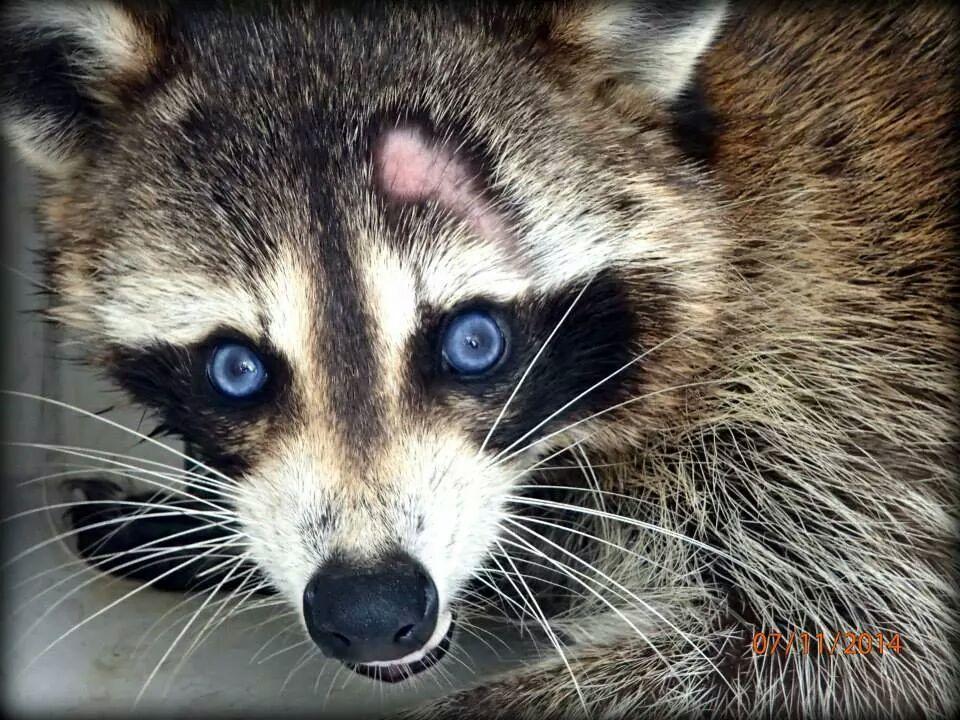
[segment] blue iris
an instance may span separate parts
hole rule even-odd
[[[442,340],[442,353],[445,360],[455,373],[463,375],[475,375],[483,373],[492,368],[504,354],[505,342],[500,326],[488,312],[475,310],[465,312],[453,318],[447,327]]]
[[[250,397],[260,391],[266,383],[267,373],[263,360],[255,351],[244,345],[237,343],[224,343],[215,348],[210,357],[207,369],[209,378],[215,389],[221,394],[234,399],[242,399]]]

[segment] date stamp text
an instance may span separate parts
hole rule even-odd
[[[788,633],[772,632],[754,632],[751,649],[755,655],[793,654],[810,655],[860,655],[892,653],[899,654],[904,651],[904,642],[899,633],[870,632],[838,632],[833,634],[792,631]]]

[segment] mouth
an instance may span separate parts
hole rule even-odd
[[[428,669],[444,658],[450,647],[455,625],[455,619],[452,615],[448,615],[445,630],[442,621],[438,624],[438,628],[434,635],[422,649],[405,657],[389,662],[375,662],[360,664],[353,664],[347,663],[347,667],[364,676],[386,683],[397,683],[408,679]]]

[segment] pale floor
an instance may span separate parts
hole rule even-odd
[[[85,715],[114,711],[125,715],[143,690],[139,709],[196,715],[217,712],[271,714],[310,712],[312,717],[375,716],[474,681],[474,671],[451,657],[410,685],[386,686],[356,675],[312,654],[295,616],[276,608],[253,610],[233,616],[183,659],[198,633],[224,617],[214,599],[189,627],[189,618],[204,603],[201,596],[185,602],[183,596],[157,592],[126,581],[100,577],[78,562],[66,543],[52,540],[58,531],[63,507],[37,513],[33,509],[65,502],[61,477],[19,486],[25,481],[99,462],[35,447],[7,449],[2,518],[26,511],[26,516],[5,521],[3,664],[4,707],[18,714],[77,711]],[[92,375],[64,361],[71,348],[56,349],[54,331],[23,311],[42,306],[43,298],[33,295],[37,275],[28,249],[39,247],[30,212],[31,182],[27,174],[3,152],[3,206],[2,321],[7,372],[0,387],[54,398],[96,412],[120,400]],[[0,409],[7,424],[6,440],[99,449],[179,465],[179,459],[162,449],[135,444],[137,439],[97,421],[36,400],[2,395]],[[489,645],[465,636],[453,652],[480,671],[500,664]],[[136,410],[121,408],[105,416],[135,428],[142,417]],[[19,559],[16,555],[35,544],[41,547]],[[178,637],[165,663],[159,663]]]

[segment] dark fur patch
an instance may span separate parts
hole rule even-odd
[[[422,394],[427,401],[454,407],[466,400],[471,408],[482,408],[465,414],[462,420],[479,443],[483,440],[509,396],[540,348],[574,300],[581,288],[572,287],[548,296],[538,295],[525,297],[501,306],[478,298],[446,314],[434,313],[424,319],[424,333],[413,341],[412,355],[414,384],[412,392]],[[593,280],[535,364],[488,443],[490,450],[503,450],[569,402],[628,363],[636,355],[638,341],[651,333],[654,326],[669,325],[670,290],[654,278],[649,278],[642,294],[650,300],[642,317],[636,313],[636,298],[624,279],[609,270]],[[458,378],[445,371],[440,360],[439,346],[447,318],[471,307],[484,307],[501,321],[507,340],[507,356],[491,375],[468,379]],[[642,385],[642,362],[635,364],[571,404],[527,439],[532,441],[572,421],[603,410],[636,394]]]
[[[239,564],[236,568],[224,567],[224,552],[204,556],[196,549],[181,549],[185,543],[204,543],[226,542],[237,531],[236,522],[217,526],[210,515],[195,514],[217,512],[216,497],[205,498],[206,502],[183,498],[182,493],[175,492],[170,495],[155,493],[121,496],[117,487],[108,481],[88,480],[79,484],[85,497],[94,504],[78,504],[67,511],[67,519],[75,529],[77,549],[82,557],[103,572],[147,583],[154,589],[175,592],[198,592],[216,589],[227,592],[263,584],[258,593],[270,595],[274,592],[258,569],[248,563]],[[199,495],[207,494],[201,489],[191,487],[190,492]],[[147,513],[144,507],[131,503],[143,503],[152,506]]]
[[[716,138],[720,131],[720,121],[711,108],[699,78],[694,78],[693,82],[688,85],[673,102],[670,109],[672,120],[671,128],[675,143],[684,155],[696,161],[709,165],[714,158]]]
[[[64,36],[24,36],[23,32],[15,33],[10,27],[1,27],[0,32],[0,43],[4,47],[3,58],[0,63],[0,106],[25,119],[42,118],[50,125],[43,138],[44,142],[62,146],[66,144],[78,149],[93,142],[96,136],[95,130],[102,120],[101,113],[85,87],[76,77],[75,61],[92,56],[92,51],[75,40]]]
[[[250,400],[238,401],[222,397],[210,383],[206,372],[207,359],[215,346],[225,340],[250,342],[225,328],[199,343],[188,346],[159,343],[142,349],[116,348],[111,353],[110,376],[137,401],[154,410],[170,432],[191,442],[203,456],[223,471],[244,472],[255,460],[253,449],[296,418],[298,411],[297,402],[289,391],[290,367],[276,349],[269,346],[256,348],[265,362],[270,379],[262,392]]]

